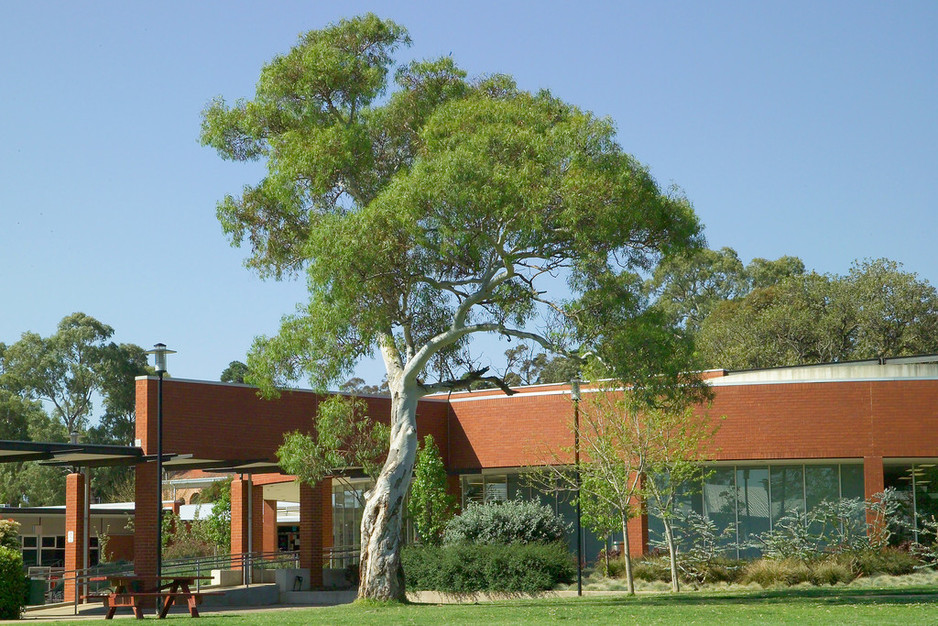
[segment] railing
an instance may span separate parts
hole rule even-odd
[[[299,568],[299,552],[254,552],[237,555],[226,555],[206,557],[195,557],[165,561],[162,564],[162,576],[192,576],[196,578],[196,591],[200,590],[202,583],[201,577],[208,574],[214,569],[224,570],[239,569],[244,573],[243,580],[246,585],[252,584],[253,569],[262,569]],[[100,565],[85,569],[67,571],[63,568],[44,567],[31,569],[28,573],[29,579],[45,581],[44,604],[63,602],[66,583],[75,584],[74,613],[77,615],[81,597],[108,588],[107,576],[134,575],[133,563],[119,562]]]
[[[326,550],[324,554],[324,566],[333,569],[343,569],[351,565],[357,565],[360,559],[360,546],[354,545],[352,546],[337,546]]]

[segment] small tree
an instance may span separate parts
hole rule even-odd
[[[315,436],[295,431],[284,436],[284,443],[276,452],[282,468],[313,487],[328,475],[348,486],[348,474],[351,470],[360,468],[365,474],[373,479],[377,477],[381,469],[380,464],[389,435],[389,427],[368,417],[366,402],[356,397],[332,396],[319,403],[314,424]]]
[[[705,448],[712,438],[716,430],[705,411],[697,412],[691,407],[678,410],[667,408],[645,407],[633,417],[641,435],[638,439],[636,453],[641,456],[644,475],[642,493],[651,510],[659,515],[663,523],[665,540],[669,555],[672,591],[680,592],[680,582],[678,572],[677,544],[674,533],[674,522],[678,497],[687,493],[691,486],[700,484],[704,474],[701,465]]]
[[[423,448],[418,452],[408,506],[408,510],[421,540],[430,545],[440,545],[443,539],[446,523],[455,515],[456,505],[456,497],[447,491],[447,475],[439,450],[430,434],[424,438]]]

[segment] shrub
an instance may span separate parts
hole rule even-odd
[[[448,545],[455,544],[470,544],[551,543],[563,540],[569,526],[548,507],[533,501],[514,500],[501,503],[485,504],[471,503],[462,514],[450,520],[446,526],[444,543]]]
[[[4,545],[0,545],[0,619],[18,619],[25,605],[26,579],[23,573],[23,565],[22,556],[19,549],[13,549]]]
[[[760,559],[750,563],[743,569],[741,581],[745,583],[756,583],[764,587],[769,587],[783,585],[793,585],[809,581],[812,573],[808,565],[797,559]]]
[[[894,576],[910,574],[922,563],[915,556],[904,550],[890,547],[882,550],[862,550],[855,555],[856,573],[866,576],[877,574],[895,575]]]
[[[633,559],[632,566],[633,577],[637,580],[643,580],[649,582],[661,581],[664,582],[670,582],[671,577],[669,563],[666,558],[645,558],[641,559]],[[626,576],[624,559],[617,559],[614,561],[610,562],[610,575],[621,578]]]
[[[0,546],[7,547],[16,550],[20,549],[19,533],[20,527],[20,523],[10,519],[0,519]]]
[[[416,590],[432,590],[454,593],[470,593],[483,591],[517,593],[532,593],[548,590],[560,583],[571,583],[576,569],[564,543],[555,542],[547,544],[480,545],[458,544],[443,546],[411,546],[402,550],[402,562],[408,588]]]
[[[679,574],[682,580],[695,584],[706,582],[725,581],[730,574],[718,555],[725,550],[721,547],[731,535],[733,528],[729,527],[720,532],[714,522],[709,518],[692,511],[676,511],[672,520],[674,543],[678,547],[676,560]],[[668,547],[664,540],[653,542],[654,547],[667,553]],[[670,574],[666,580],[670,581]]]
[[[847,583],[852,581],[856,577],[853,570],[847,563],[839,562],[838,559],[826,559],[815,563],[811,569],[811,582],[816,585],[833,585],[839,583]]]

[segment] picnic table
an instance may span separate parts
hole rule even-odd
[[[160,603],[158,618],[164,618],[173,604],[186,602],[191,617],[199,617],[197,606],[205,594],[191,591],[190,587],[198,579],[211,579],[205,576],[178,576],[144,577],[132,575],[117,575],[97,578],[91,580],[107,580],[112,589],[108,593],[87,595],[85,599],[102,601],[107,609],[106,619],[113,619],[116,609],[124,607],[131,608],[137,619],[143,619],[143,608],[149,599],[155,599]]]

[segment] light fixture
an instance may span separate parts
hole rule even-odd
[[[162,487],[162,474],[163,470],[162,463],[163,458],[162,441],[163,404],[162,400],[163,392],[163,380],[166,370],[166,356],[177,352],[168,349],[164,343],[156,343],[152,351],[147,351],[146,354],[153,354],[155,367],[158,378],[157,407],[157,464],[156,468],[157,498],[158,507],[157,512],[156,572],[158,579],[162,574],[162,532],[163,510]],[[157,605],[161,604],[158,600]]]

